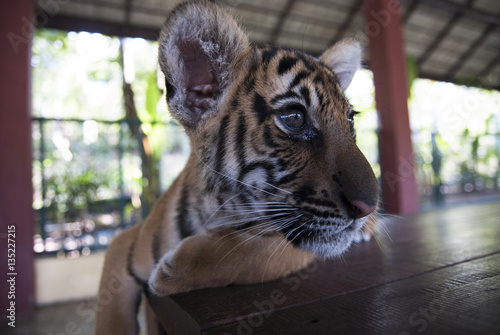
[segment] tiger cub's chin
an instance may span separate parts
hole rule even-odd
[[[346,222],[342,225],[337,225],[333,226],[328,224],[319,225],[305,225],[301,234],[302,236],[293,241],[294,245],[303,250],[317,255],[323,258],[333,258],[342,254],[350,247],[353,242],[358,243],[371,240],[371,233],[365,225],[366,219],[362,218]]]

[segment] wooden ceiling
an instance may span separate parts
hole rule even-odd
[[[419,77],[471,85],[500,90],[500,0],[401,0],[401,10],[403,21],[406,53],[417,64]],[[216,2],[226,7],[236,16],[255,43],[293,47],[302,49],[317,56],[334,42],[344,37],[354,37],[366,44],[366,28],[370,28],[364,23],[363,0],[221,0]],[[181,0],[36,0],[39,26],[66,30],[98,32],[109,35],[139,37],[155,40],[166,16]],[[368,65],[368,54],[365,60]]]

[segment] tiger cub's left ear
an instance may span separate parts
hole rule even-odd
[[[197,0],[183,3],[175,8],[168,18],[161,32],[159,42],[159,58],[160,66],[166,78],[167,102],[171,113],[186,129],[196,129],[202,121],[217,111],[220,98],[239,71],[243,57],[251,47],[246,35],[231,16],[210,1],[204,0]]]
[[[319,60],[329,67],[337,76],[340,82],[341,87],[345,91],[351,82],[355,73],[358,69],[361,63],[362,51],[359,42],[350,38],[346,38],[336,43],[322,54]]]

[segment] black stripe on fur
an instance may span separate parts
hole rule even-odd
[[[270,111],[264,97],[259,94],[256,93],[254,97],[253,106],[253,110],[256,114],[257,115],[259,124],[262,124],[270,115]]]
[[[189,204],[189,196],[188,189],[185,185],[181,192],[177,207],[177,211],[176,222],[179,233],[181,239],[183,239],[190,236],[194,233],[189,220],[189,214],[188,210]]]
[[[147,281],[142,280],[135,272],[133,268],[133,256],[135,248],[135,241],[131,246],[129,252],[127,256],[127,271],[130,276],[140,285],[144,287],[148,287]]]

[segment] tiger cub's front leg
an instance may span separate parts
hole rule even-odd
[[[312,254],[295,248],[280,233],[267,236],[256,234],[239,232],[231,229],[216,229],[203,234],[190,237],[182,241],[178,247],[165,254],[156,267],[149,280],[149,287],[153,293],[162,296],[204,288],[226,286],[230,284],[249,284],[273,280],[304,268],[316,257]]]

